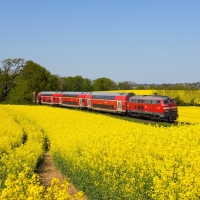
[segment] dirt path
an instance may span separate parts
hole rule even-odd
[[[65,179],[65,178],[55,167],[49,152],[48,150],[44,155],[44,160],[39,166],[36,171],[39,174],[41,183],[42,184],[46,187],[50,186],[53,178],[58,178],[60,183],[62,184]],[[68,193],[69,193],[71,198],[73,198],[74,194],[76,194],[78,192],[71,182],[68,189]]]

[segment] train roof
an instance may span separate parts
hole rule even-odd
[[[65,95],[66,94],[74,95],[85,94],[88,92],[63,92],[61,93]]]
[[[88,92],[87,95],[94,95],[109,96],[132,96],[136,94],[133,93],[126,93],[120,92],[122,93],[118,92]]]
[[[49,94],[62,93],[59,91],[43,91],[39,92],[39,94]]]
[[[170,99],[172,98],[168,96],[154,95],[140,95],[142,96],[137,95],[135,96],[130,97],[130,99],[142,99],[146,100],[150,99],[157,100],[163,100]]]

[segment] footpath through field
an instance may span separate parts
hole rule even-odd
[[[53,179],[56,178],[59,180],[59,184],[62,184],[66,179],[60,172],[60,171],[56,169],[51,157],[50,152],[48,151],[44,154],[44,158],[42,162],[38,167],[36,171],[40,177],[40,181],[42,185],[43,185],[47,188],[50,187],[51,184]],[[68,194],[70,194],[70,199],[73,199],[77,193],[78,192],[74,185],[71,183],[70,182],[68,189]]]

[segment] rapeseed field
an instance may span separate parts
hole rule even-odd
[[[199,111],[199,107],[178,107],[179,115],[178,122],[186,122],[168,127],[147,125],[139,123],[126,121],[99,114],[76,110],[49,107],[45,106],[21,106],[1,105],[0,112],[4,114],[0,116],[0,121],[2,125],[0,135],[4,136],[1,149],[0,166],[0,199],[15,199],[21,195],[19,199],[51,199],[53,194],[56,199],[68,199],[69,197],[64,190],[68,185],[66,185],[61,188],[51,189],[46,194],[44,189],[39,183],[38,175],[33,172],[39,160],[41,160],[45,150],[44,146],[45,140],[48,140],[50,151],[56,166],[75,184],[78,189],[83,191],[89,199],[95,200],[106,199],[172,199],[199,199],[200,193],[200,119],[198,115]],[[83,198],[83,193],[78,193],[77,199]]]
[[[136,94],[137,95],[154,95],[156,93],[158,95],[168,96],[172,98],[174,98],[180,102],[178,103],[183,103],[187,104],[196,105],[196,104],[200,105],[200,90],[119,90],[115,91],[112,92],[131,92]]]

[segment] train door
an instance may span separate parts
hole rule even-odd
[[[90,99],[87,99],[87,107],[89,107],[90,109],[91,105]]]
[[[117,109],[118,111],[122,111],[122,106],[121,101],[117,101]]]
[[[82,98],[80,98],[79,105],[81,108],[82,106],[82,102],[83,104]]]
[[[62,105],[62,99],[63,98],[59,97],[59,104]]]

